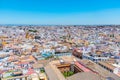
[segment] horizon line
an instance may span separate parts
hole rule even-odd
[[[120,27],[120,24],[0,24],[1,25],[73,25],[80,26],[84,26],[88,25],[86,26],[92,25],[96,26],[100,25],[104,26],[109,25],[119,25]]]

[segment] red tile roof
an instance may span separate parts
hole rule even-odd
[[[29,68],[27,74],[28,75],[35,73],[35,71],[33,69]]]
[[[85,72],[90,72],[90,70],[82,65],[78,62],[75,62],[75,66],[76,65]]]

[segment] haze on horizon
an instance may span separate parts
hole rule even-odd
[[[95,25],[93,24],[120,24],[120,15],[119,17],[120,11],[120,4],[119,6],[120,0],[83,0],[0,0],[0,24],[56,24],[69,25],[74,24],[78,25],[89,24]]]

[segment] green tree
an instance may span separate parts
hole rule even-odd
[[[66,72],[63,73],[63,74],[65,78],[70,76],[74,74],[74,72],[70,71]]]

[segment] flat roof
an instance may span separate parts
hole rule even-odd
[[[103,68],[97,64],[92,61],[88,60],[83,60],[85,59],[79,61],[81,62],[85,65],[90,69],[96,72],[102,77],[103,77],[103,79],[107,77],[112,77],[116,80],[119,80],[120,78],[120,77],[119,77],[116,75]]]
[[[102,62],[97,62],[100,64],[104,66],[105,66],[111,70],[115,70],[113,69],[117,68],[112,65],[106,62],[100,61]]]
[[[67,78],[69,80],[102,80],[101,77],[96,74],[95,74],[91,72],[79,72],[81,73],[77,73]]]
[[[45,68],[45,71],[49,79],[50,80],[67,80],[65,78],[55,64],[59,63],[59,60],[55,60],[57,61],[53,61],[48,64]]]

